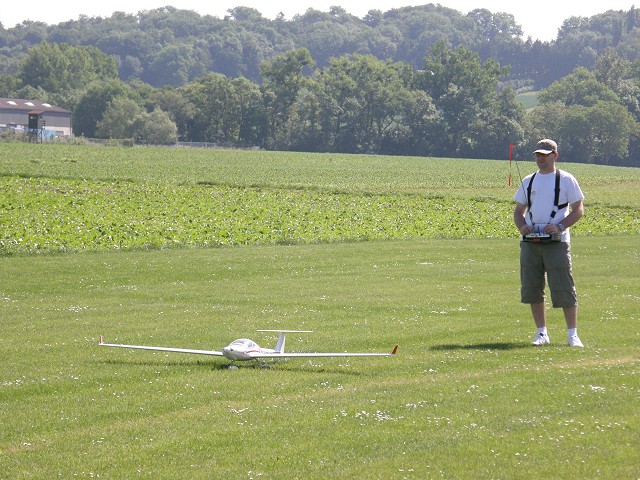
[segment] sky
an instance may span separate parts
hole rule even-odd
[[[575,2],[564,0],[541,0],[533,1],[511,0],[442,0],[438,1],[390,0],[198,0],[115,0],[90,2],[86,4],[69,1],[29,0],[25,3],[15,0],[3,0],[0,9],[0,23],[6,28],[10,28],[27,20],[44,22],[48,24],[55,24],[70,20],[76,20],[82,15],[90,17],[108,17],[116,11],[134,14],[144,10],[150,10],[170,5],[180,9],[193,10],[202,15],[210,15],[221,18],[225,16],[228,10],[240,6],[255,8],[266,18],[274,19],[279,13],[283,13],[286,19],[290,19],[297,14],[302,14],[309,8],[328,12],[331,6],[340,6],[349,13],[362,19],[369,10],[387,11],[394,8],[423,5],[429,3],[438,3],[443,6],[457,10],[465,14],[476,8],[484,8],[494,13],[503,12],[514,15],[515,20],[523,29],[525,39],[529,37],[543,41],[549,41],[556,38],[558,30],[565,19],[574,16],[588,17],[610,10],[621,10],[628,11],[634,4],[634,0],[584,0]]]

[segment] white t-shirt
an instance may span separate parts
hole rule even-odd
[[[569,214],[569,205],[584,199],[584,195],[575,177],[568,172],[558,169],[560,173],[560,191],[558,205],[568,204],[566,207],[556,213],[555,217],[551,217],[554,207],[555,185],[556,172],[546,174],[536,173],[531,188],[531,216],[527,208],[525,216],[526,223],[530,226],[534,225],[534,232],[542,233],[544,226],[550,223],[555,224],[562,223],[563,219]],[[527,206],[527,190],[533,173],[524,178],[513,199],[522,205]],[[561,241],[566,242],[570,241],[569,229],[565,229],[561,236]]]

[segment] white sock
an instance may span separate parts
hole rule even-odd
[[[547,334],[547,328],[545,327],[541,327],[543,328],[538,328],[538,334],[546,336]]]
[[[577,336],[577,328],[571,328],[569,329],[568,330],[568,337],[571,338],[575,336]]]

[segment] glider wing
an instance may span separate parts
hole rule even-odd
[[[223,356],[223,352],[219,351],[189,349],[175,348],[169,347],[147,346],[137,345],[115,344],[104,343],[103,337],[101,335],[99,346],[110,347],[137,349],[159,351],[173,352],[182,353],[197,354],[217,356]]]
[[[326,352],[304,353],[293,353],[285,352],[281,353],[275,352],[271,353],[257,352],[251,352],[250,355],[253,358],[284,358],[293,357],[291,358],[300,357],[361,357],[382,356],[387,357],[396,355],[398,349],[398,345],[396,345],[391,353],[362,353],[340,352]]]

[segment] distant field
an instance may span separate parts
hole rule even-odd
[[[490,196],[511,201],[513,191],[519,183],[519,171],[522,177],[536,170],[532,155],[521,159],[517,169],[515,162],[411,157],[252,151],[212,149],[138,148],[96,147],[31,144],[0,144],[0,176],[42,177],[46,178],[148,183],[199,184],[238,187],[267,187],[309,189],[338,192],[457,194],[467,196]],[[640,182],[640,169],[579,164],[564,164],[560,161],[559,166],[578,176],[590,196],[589,201],[595,203],[628,205],[640,207],[640,199],[637,193]],[[512,177],[512,187],[507,186],[510,173]],[[509,155],[505,146],[505,159]]]
[[[528,92],[516,95],[516,100],[522,104],[526,109],[530,109],[535,107],[538,103],[537,96],[537,92]]]
[[[550,347],[529,346],[534,327],[527,307],[519,303],[518,239],[512,223],[514,188],[518,188],[517,171],[509,162],[217,150],[75,147],[52,145],[0,144],[0,479],[65,478],[210,479],[220,477],[255,479],[423,479],[640,478],[640,416],[635,414],[640,396],[640,169],[568,165],[586,190],[586,217],[575,227],[572,247],[580,307],[580,333],[585,349],[569,349],[561,312],[549,309]],[[287,348],[292,351],[388,351],[399,342],[396,358],[311,359],[270,362],[265,369],[249,363],[230,371],[225,359],[98,347],[99,335],[112,342],[217,350],[236,338],[247,337],[271,348],[276,337],[256,329],[312,329],[314,333],[288,336]],[[522,163],[521,175],[531,172],[533,163]]]
[[[0,144],[0,187],[4,211],[0,221],[0,254],[59,252],[261,244],[287,244],[386,239],[431,238],[500,238],[517,236],[511,221],[512,198],[520,176],[530,172],[532,164],[523,162],[516,168],[508,162],[419,158],[215,150],[190,150],[147,148],[109,148],[48,145]],[[587,214],[574,231],[585,234],[627,234],[640,232],[639,169],[571,164],[587,195]]]

